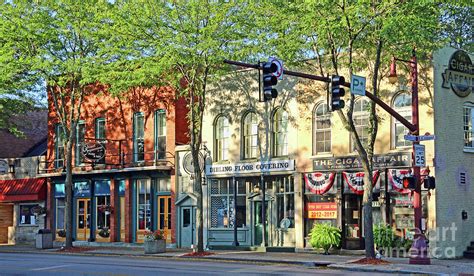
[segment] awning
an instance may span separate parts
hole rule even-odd
[[[44,200],[46,197],[46,178],[29,178],[27,179],[0,180],[0,202],[7,202],[30,201],[35,201]]]

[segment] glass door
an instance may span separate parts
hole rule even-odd
[[[158,204],[158,223],[157,228],[162,231],[164,232],[165,238],[167,242],[167,243],[171,243],[171,209],[171,196],[158,196],[158,200],[157,198]]]
[[[79,240],[85,241],[89,239],[90,235],[90,216],[91,212],[90,199],[78,199],[77,202],[77,220],[76,239]]]

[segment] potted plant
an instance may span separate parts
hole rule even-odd
[[[391,253],[392,248],[396,247],[396,241],[395,234],[393,230],[389,225],[380,224],[378,225],[374,225],[373,234],[374,232],[374,242],[378,251],[381,253],[379,254],[385,255],[386,253],[391,254],[392,252]]]
[[[341,240],[341,230],[338,228],[333,226],[328,223],[316,223],[310,233],[310,238],[309,242],[313,248],[322,248],[325,255],[329,255],[329,249],[332,247],[339,247]]]
[[[104,227],[100,229],[98,233],[99,236],[103,238],[109,238],[110,236],[110,231],[108,227]]]
[[[145,232],[144,241],[144,246],[145,254],[149,254],[164,253],[166,248],[166,242],[164,239],[164,234],[161,230],[157,230],[153,232],[151,231],[147,231]]]
[[[66,231],[63,229],[61,229],[57,231],[57,235],[62,238],[65,238],[66,236]]]

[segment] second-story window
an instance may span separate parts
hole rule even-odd
[[[284,156],[288,155],[288,151],[287,147],[288,143],[288,113],[284,110],[280,108],[274,113],[273,118],[273,135],[272,139],[273,145],[273,156]]]
[[[407,93],[400,93],[394,97],[393,103],[393,107],[395,111],[396,111],[406,119],[410,122],[412,120],[411,107],[411,95]],[[413,143],[404,139],[404,135],[409,131],[404,125],[394,118],[392,116],[392,142],[393,148],[408,147]]]
[[[144,139],[144,117],[143,113],[139,112],[138,112],[134,114],[133,137],[133,158],[134,162],[136,162],[143,161],[145,156]]]
[[[97,143],[101,143],[104,148],[106,147],[106,122],[105,118],[96,118],[95,123],[95,138]],[[105,162],[105,155],[104,157],[97,161],[97,163],[102,164],[106,163]]]
[[[366,148],[368,144],[369,134],[368,135],[369,121],[369,114],[368,109],[369,105],[367,100],[363,98],[360,98],[355,101],[354,105],[353,118],[355,128],[363,147]],[[356,144],[351,135],[351,151],[356,151]]]
[[[76,130],[76,165],[82,165],[84,162],[84,158],[82,154],[82,148],[84,147],[85,139],[85,124],[83,121],[79,121],[81,122],[78,122]]]
[[[65,134],[63,126],[61,124],[57,124],[55,128],[55,160],[54,164],[55,168],[63,168],[64,166],[64,150]]]
[[[331,113],[328,109],[328,105],[325,103],[321,103],[316,106],[313,115],[313,155],[323,153],[327,153],[331,152]]]
[[[463,109],[463,119],[464,141],[464,151],[467,152],[474,152],[474,103],[465,103]]]
[[[243,157],[244,159],[251,158],[256,158],[258,153],[258,127],[257,116],[255,112],[250,112],[245,115],[243,122],[243,140],[242,138]]]
[[[216,121],[215,124],[215,160],[218,161],[226,160],[228,159],[229,139],[230,135],[229,128],[229,122],[226,116],[219,116]]]
[[[155,111],[155,159],[165,159],[166,157],[166,111],[162,109]]]

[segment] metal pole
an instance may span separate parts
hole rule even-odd
[[[265,187],[265,181],[263,171],[262,172],[261,176],[262,194],[262,209],[261,211],[262,217],[261,221],[262,225],[262,242],[261,246],[264,247],[266,246],[266,234],[265,236],[266,228],[266,220],[265,218],[266,214],[265,205],[266,207],[265,200],[265,192],[266,194]]]
[[[233,194],[234,200],[233,204],[234,212],[234,222],[233,220],[234,225],[233,229],[234,239],[233,246],[239,246],[239,244],[237,236],[237,216],[236,218],[237,212],[237,182],[235,181],[235,177],[234,175],[232,179],[233,183]]]
[[[413,50],[412,58],[410,63],[411,71],[412,98],[412,123],[416,128],[414,135],[419,135],[419,115],[418,92],[418,81],[417,62],[415,50]],[[413,164],[413,172],[416,182],[416,187],[414,195],[414,208],[415,224],[415,228],[421,230],[421,219],[422,215],[421,200],[421,190],[420,171],[420,167],[415,166],[414,158],[415,150],[415,145],[419,144],[419,141],[414,141],[413,144],[412,158]]]

